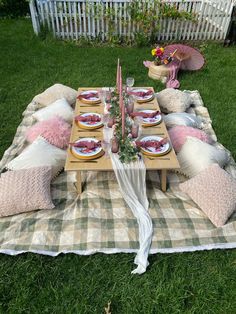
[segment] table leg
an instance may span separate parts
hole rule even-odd
[[[161,170],[161,190],[164,192],[166,192],[167,178],[167,170],[163,169],[165,170]]]
[[[82,193],[82,188],[81,175],[81,171],[77,171],[76,175],[77,183],[76,182],[77,187],[77,191],[79,195]]]

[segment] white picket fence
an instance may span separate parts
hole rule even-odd
[[[52,31],[55,36],[64,39],[73,39],[77,40],[81,37],[88,38],[94,38],[98,37],[105,41],[109,35],[109,23],[103,14],[103,8],[114,10],[115,29],[113,30],[116,35],[126,37],[132,39],[135,33],[139,31],[138,27],[131,19],[127,7],[130,0],[34,0],[30,0],[30,10],[34,31],[37,35],[40,30],[40,26],[46,24]],[[162,19],[156,37],[157,41],[180,40],[224,40],[226,36],[231,17],[233,6],[236,0],[163,0],[167,3],[176,5],[177,9],[181,11],[184,10],[188,12],[196,13],[197,21],[195,22],[184,20],[180,21],[169,18]],[[99,13],[97,17],[96,9],[98,4],[102,4]],[[140,0],[140,5],[146,1]]]

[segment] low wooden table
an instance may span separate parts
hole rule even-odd
[[[80,195],[82,191],[81,176],[81,171],[113,171],[112,163],[110,159],[104,156],[104,155],[96,160],[96,162],[91,162],[77,159],[68,148],[65,169],[67,171],[77,171],[77,190]],[[168,154],[158,157],[150,157],[143,155],[144,162],[147,170],[159,170],[161,173],[161,187],[162,191],[166,191],[167,179],[167,171],[171,169],[176,169],[180,168],[176,155],[173,149]],[[103,136],[103,128],[89,131],[79,128],[73,120],[72,130],[70,140],[72,142],[84,137],[93,137],[102,140]],[[95,105],[85,104],[77,99],[75,110],[75,116],[87,112],[95,112],[103,114],[103,104],[101,103]],[[163,121],[160,124],[155,126],[142,128],[142,136],[153,135],[159,135],[162,137],[169,137],[166,127]],[[152,100],[145,103],[135,103],[134,110],[147,109],[160,110],[156,97]],[[78,91],[80,93],[85,90],[98,90],[102,88],[79,88]]]

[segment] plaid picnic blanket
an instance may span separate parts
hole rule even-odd
[[[0,252],[13,255],[25,252],[33,252],[55,256],[59,254],[72,252],[85,255],[97,252],[111,253],[122,252],[136,252],[139,246],[138,237],[138,224],[131,211],[122,198],[113,172],[89,172],[83,173],[83,192],[80,199],[77,195],[75,184],[75,173],[62,172],[52,183],[52,198],[56,207],[52,210],[41,210],[17,215],[0,219]],[[147,172],[147,195],[150,204],[149,209],[152,218],[154,230],[150,254],[160,252],[164,253],[190,251],[217,248],[231,248],[236,247],[236,213],[232,216],[225,226],[221,228],[216,228],[205,215],[188,196],[180,191],[179,183],[185,181],[185,177],[174,172],[168,173],[169,188],[165,194],[160,189],[160,180],[157,171]],[[6,151],[0,163],[0,170],[4,168],[7,163],[23,150],[26,144],[24,136],[25,130],[34,123],[31,115],[37,108],[37,104],[32,101],[24,112],[22,122],[19,126],[12,144]],[[199,93],[195,90],[195,95],[201,101],[201,105],[190,109],[190,112],[202,117],[205,121],[204,130],[216,140],[216,136],[212,128],[207,108],[203,106]],[[236,167],[232,158],[226,170],[236,177]]]

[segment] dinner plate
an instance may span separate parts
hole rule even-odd
[[[97,113],[89,112],[90,113],[86,113],[79,115],[82,117],[91,116],[89,115],[94,115],[100,117],[101,121],[99,122],[88,122],[76,121],[77,125],[81,128],[86,129],[96,129],[102,127],[103,125],[101,117],[101,115]]]
[[[162,117],[160,113],[158,113],[155,117],[151,118],[142,118],[143,122],[142,120],[142,126],[146,127],[149,126],[153,126],[158,124],[161,123],[162,119]],[[157,110],[141,110],[141,112],[148,113],[152,113],[156,111]]]
[[[90,104],[96,104],[101,102],[100,98],[99,97],[98,91],[96,90],[88,90],[86,91],[82,91],[79,96],[81,97],[79,98],[83,103]],[[92,96],[88,99],[82,97],[89,94],[94,94],[94,96]]]
[[[73,147],[72,145],[71,149],[71,153],[77,158],[82,159],[86,159],[86,160],[90,159],[94,159],[99,157],[104,153],[102,147],[97,147],[91,150],[90,148],[90,150],[86,148],[80,147]],[[77,143],[78,143],[82,141],[90,141],[99,142],[99,140],[95,138],[91,138],[87,137],[88,138],[82,138],[74,142]]]
[[[168,142],[156,150],[156,149],[152,147],[146,148],[142,148],[141,146],[141,150],[145,155],[154,156],[159,156],[167,154],[171,149],[171,145],[169,141]],[[142,138],[141,141],[143,141],[154,140],[159,141],[163,139],[163,137],[152,135],[151,136],[147,136]]]
[[[153,93],[149,95],[143,96],[139,96],[135,95],[135,93],[144,92],[148,92],[149,90],[150,89],[140,88],[138,89],[136,88],[132,90],[132,94],[138,103],[141,103],[151,101],[154,97],[154,93]]]

